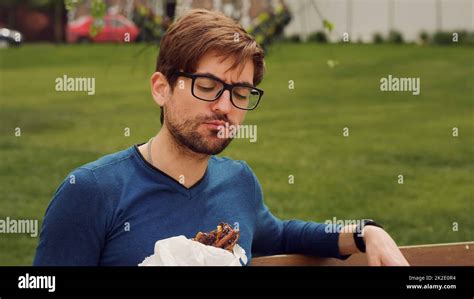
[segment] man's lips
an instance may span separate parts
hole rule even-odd
[[[223,121],[219,120],[216,120],[212,121],[207,121],[203,123],[215,129],[217,129],[222,126],[223,127],[225,127],[228,122]]]

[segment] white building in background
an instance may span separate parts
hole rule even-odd
[[[412,41],[417,39],[421,31],[434,32],[438,30],[447,31],[463,30],[474,31],[473,17],[474,13],[474,0],[284,0],[294,17],[285,30],[285,35],[292,35],[297,34],[304,38],[313,32],[323,30],[321,18],[319,17],[318,12],[325,18],[335,25],[334,31],[329,38],[334,41],[340,40],[345,32],[349,33],[350,41],[361,40],[365,42],[372,41],[373,34],[378,32],[386,36],[389,31],[393,29],[401,32],[405,40]]]

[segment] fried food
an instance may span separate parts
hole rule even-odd
[[[239,230],[232,228],[228,223],[220,222],[216,229],[208,233],[200,232],[199,231],[193,240],[199,242],[203,244],[220,248],[230,251],[232,251],[239,238],[240,234]]]

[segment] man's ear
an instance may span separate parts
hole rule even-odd
[[[160,72],[155,72],[151,77],[150,84],[151,82],[151,92],[153,97],[155,101],[159,106],[163,107],[166,103],[171,97],[171,88],[166,77]]]

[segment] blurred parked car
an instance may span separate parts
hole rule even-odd
[[[135,41],[139,33],[138,27],[131,21],[121,15],[108,15],[103,18],[104,23],[102,28],[97,35],[91,37],[90,29],[94,21],[93,16],[83,16],[74,21],[69,23],[66,30],[66,39],[68,43],[95,42],[125,42],[125,38],[128,37],[130,42]]]
[[[20,32],[6,28],[0,28],[0,48],[11,46],[13,45],[18,46],[23,42],[23,36]]]

